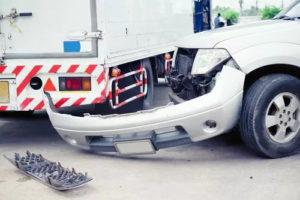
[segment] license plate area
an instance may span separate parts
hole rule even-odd
[[[3,104],[8,104],[10,101],[9,83],[8,81],[0,81],[0,103]]]
[[[138,134],[120,135],[114,137],[114,145],[118,153],[119,153],[123,155],[129,155],[148,154],[153,154],[157,151],[153,143],[155,137],[155,133],[153,132],[149,132],[147,133]]]

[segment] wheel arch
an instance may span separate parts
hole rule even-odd
[[[261,77],[271,74],[278,73],[291,75],[300,79],[300,66],[298,66],[287,64],[272,64],[270,65],[264,66],[256,69],[247,74],[246,77],[245,81],[244,90],[247,91],[252,84]]]

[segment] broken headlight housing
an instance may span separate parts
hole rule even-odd
[[[193,66],[191,73],[193,75],[203,75],[208,73],[212,71],[215,67],[220,65],[221,64],[222,64],[230,59],[230,54],[224,49],[199,49],[195,58]]]
[[[216,79],[216,75],[221,71],[224,65],[229,65],[232,67],[236,67],[237,65],[228,52],[224,49],[194,49],[178,48],[173,66],[170,73],[167,78],[171,88],[176,95],[182,99],[188,100],[204,95],[208,93],[214,88]]]

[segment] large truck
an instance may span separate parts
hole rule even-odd
[[[174,42],[184,36],[197,32],[210,29],[211,19],[211,2],[207,0],[90,0],[83,1],[65,0],[56,1],[48,0],[43,1],[33,0],[20,1],[16,0],[0,0],[0,111],[31,111],[44,109],[45,105],[42,92],[49,92],[56,108],[93,104],[101,104],[106,102],[114,111],[131,103],[137,108],[141,106],[150,107],[153,96],[153,85],[159,76],[164,76],[168,69],[168,63],[174,50]]]

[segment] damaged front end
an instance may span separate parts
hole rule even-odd
[[[245,74],[238,69],[236,64],[225,50],[211,50],[185,49],[179,48],[175,54],[175,58],[172,69],[167,78],[173,92],[169,98],[176,104],[171,104],[150,110],[139,111],[139,112],[120,115],[91,115],[87,114],[81,117],[58,113],[54,107],[50,95],[45,95],[45,101],[50,119],[54,127],[65,141],[73,145],[84,149],[101,152],[117,152],[124,155],[155,153],[157,150],[203,140],[219,135],[229,130],[234,127],[239,117],[242,103]]]
[[[184,100],[190,100],[204,95],[212,91],[215,85],[216,77],[217,74],[222,71],[224,65],[228,64],[233,67],[237,67],[237,65],[227,52],[226,50],[222,49],[203,49],[179,48],[176,53],[176,58],[172,68],[167,78],[170,86],[176,95],[169,95],[174,101],[178,100],[177,96],[178,97]],[[218,54],[220,55],[213,55]]]

